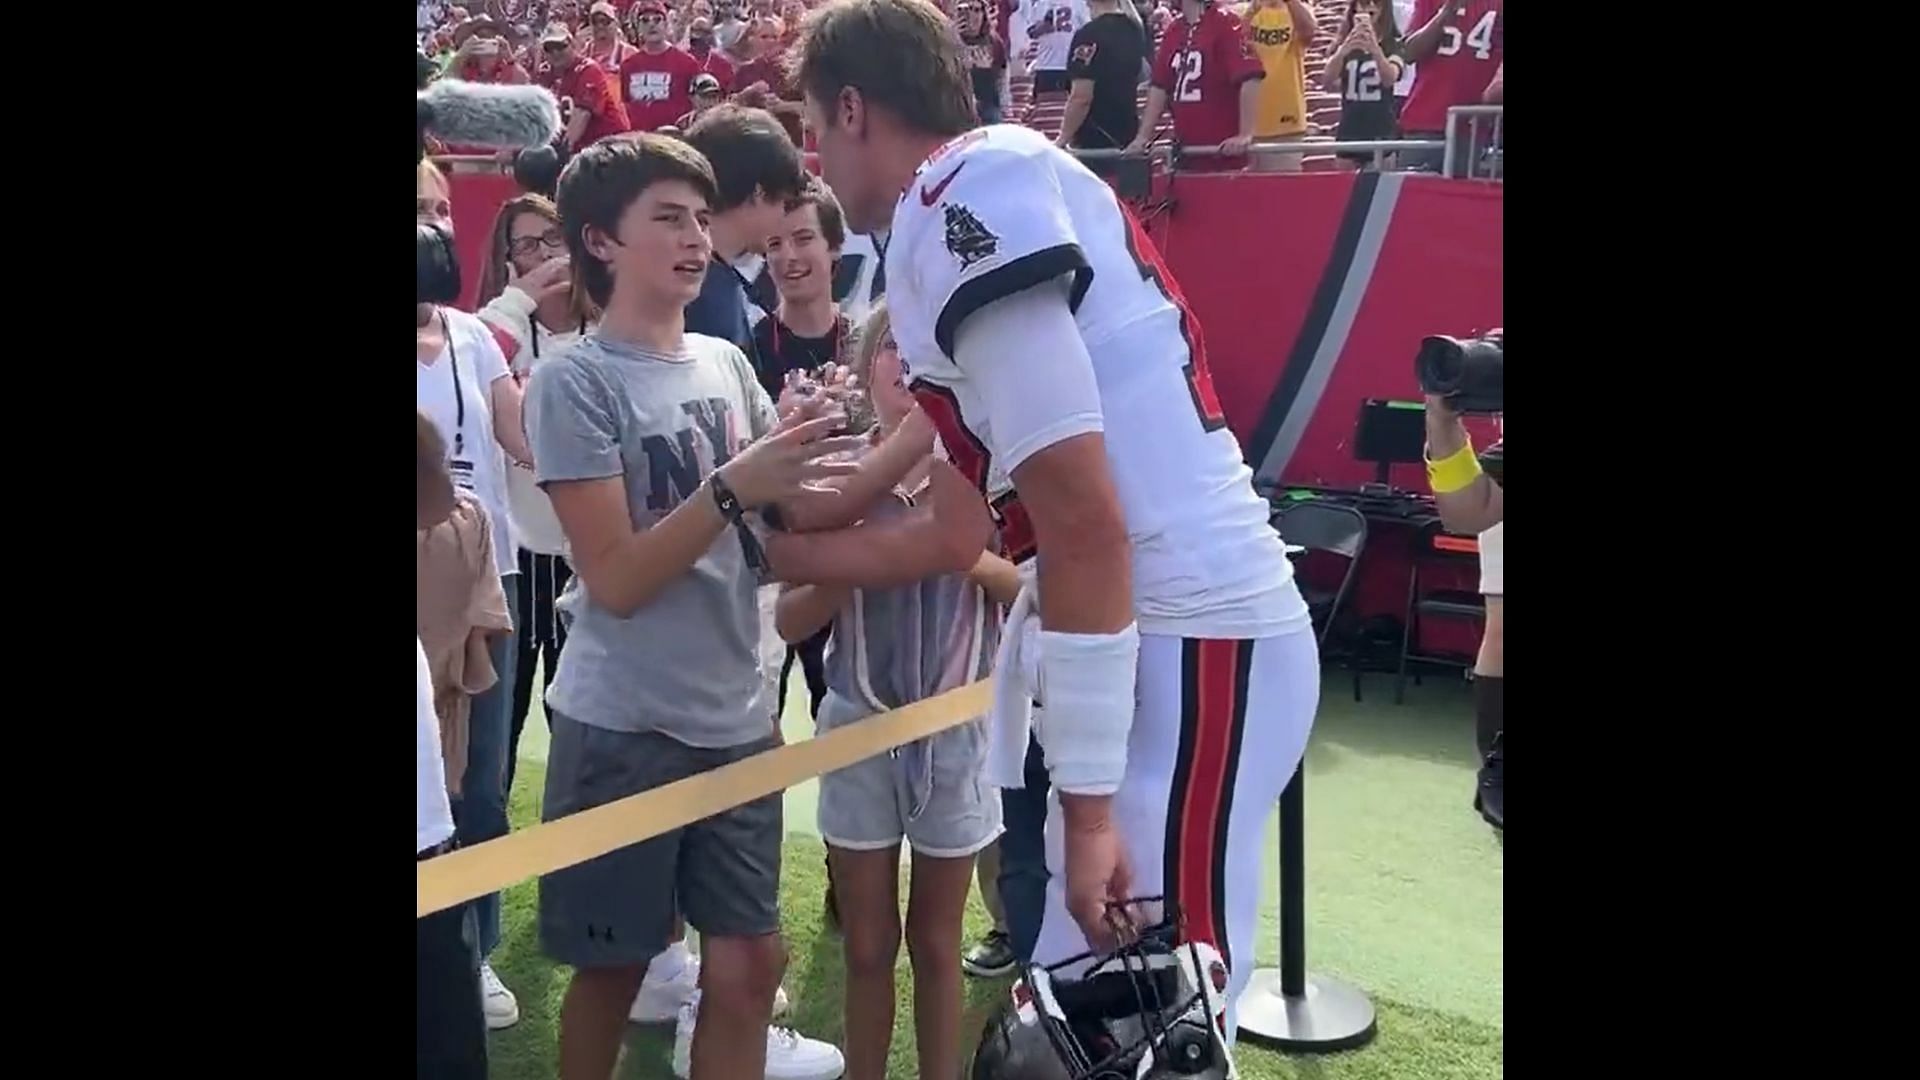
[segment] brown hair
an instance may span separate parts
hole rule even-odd
[[[770,198],[784,200],[803,192],[809,180],[801,153],[787,130],[768,110],[724,102],[700,114],[685,132],[684,139],[710,162],[719,197],[712,209],[717,213],[732,210],[750,201],[760,191]]]
[[[679,139],[653,133],[639,133],[601,140],[573,157],[559,180],[557,204],[577,282],[583,285],[592,304],[604,309],[609,302],[614,281],[609,267],[586,248],[585,229],[593,226],[610,236],[617,234],[619,221],[629,206],[651,185],[665,181],[685,181],[711,203],[717,202],[718,190],[711,165],[697,150]]]
[[[931,0],[838,0],[816,10],[810,17],[798,47],[793,81],[828,112],[828,123],[834,123],[835,103],[843,88],[858,89],[867,105],[884,107],[912,130],[931,135],[953,136],[977,126],[970,73],[964,61],[957,28]]]
[[[816,210],[822,235],[831,250],[837,254],[844,247],[845,237],[844,215],[835,197],[829,188],[817,178],[811,178],[804,189],[796,196],[787,199],[784,207],[787,212],[792,212],[811,204]]]
[[[881,300],[874,304],[859,331],[857,342],[848,366],[848,376],[857,378],[862,386],[870,392],[871,374],[873,361],[880,347],[880,342],[890,334],[890,316],[886,302]]]
[[[475,303],[475,309],[484,307],[498,297],[509,283],[511,269],[509,248],[513,222],[520,214],[534,214],[557,226],[561,224],[560,212],[551,200],[536,194],[523,194],[506,201],[498,211],[490,236],[487,260],[483,268]],[[575,322],[597,320],[599,314],[576,274],[571,291],[568,319]]]

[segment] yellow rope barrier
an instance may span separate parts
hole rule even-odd
[[[779,747],[701,774],[417,864],[416,916],[420,917],[645,840],[986,714],[991,702],[991,681],[982,680],[925,700],[850,724],[818,737]]]

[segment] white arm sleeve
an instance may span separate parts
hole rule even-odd
[[[954,360],[974,385],[984,405],[996,464],[1009,474],[1037,451],[1076,435],[1103,431],[1100,400],[1091,360],[1069,306],[1069,277],[1062,276],[993,301],[967,316],[956,333]]]

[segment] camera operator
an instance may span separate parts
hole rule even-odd
[[[1482,760],[1474,806],[1495,828],[1503,828],[1504,620],[1503,603],[1503,489],[1499,479],[1503,471],[1503,438],[1477,456],[1451,395],[1426,394],[1427,469],[1436,507],[1446,528],[1457,533],[1478,534],[1482,569],[1481,590],[1485,597],[1486,627],[1474,669],[1477,744]]]

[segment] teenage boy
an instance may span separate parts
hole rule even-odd
[[[762,110],[721,105],[718,116],[680,135],[706,158],[713,171],[718,195],[707,218],[713,253],[698,294],[685,310],[685,333],[719,338],[740,347],[756,370],[761,366],[751,329],[757,310],[746,287],[747,275],[757,270],[767,235],[781,220],[786,202],[809,182],[803,161],[782,127]],[[633,1023],[649,1024],[675,1021],[685,1000],[697,987],[701,962],[676,935],[674,944],[655,958],[629,1013]],[[777,586],[761,589],[762,628],[760,660],[770,708],[777,728],[785,652],[772,623]],[[774,1015],[783,1014],[788,1004],[784,990],[776,991]]]
[[[567,538],[577,576],[559,602],[572,619],[568,645],[547,698],[553,736],[543,813],[553,819],[740,760],[776,745],[760,672],[757,586],[742,511],[804,505],[809,484],[860,469],[819,459],[851,450],[863,440],[829,435],[845,418],[800,412],[781,424],[744,355],[727,341],[685,332],[683,312],[708,275],[710,209],[723,195],[706,160],[685,142],[643,134],[595,144],[569,163],[557,191],[569,252],[588,294],[605,312],[598,330],[534,373],[526,414],[539,474]],[[768,1025],[785,960],[777,906],[783,816],[777,793],[545,878],[540,893],[540,933],[548,955],[575,968],[560,1014],[560,1075],[565,1080],[607,1080],[615,1070],[629,1012],[651,959],[675,940],[676,913],[703,934],[702,997],[682,1010],[673,1055],[676,1076],[716,1080],[758,1077],[810,1080],[838,1077],[844,1065],[836,1048]]]
[[[701,114],[682,138],[710,162],[718,192],[711,217],[712,265],[699,295],[686,311],[689,331],[720,337],[739,346],[759,368],[762,358],[755,356],[752,329],[758,315],[748,293],[748,283],[757,275],[768,237],[779,229],[788,202],[799,197],[810,181],[800,152],[777,119],[765,110],[726,103]]]

